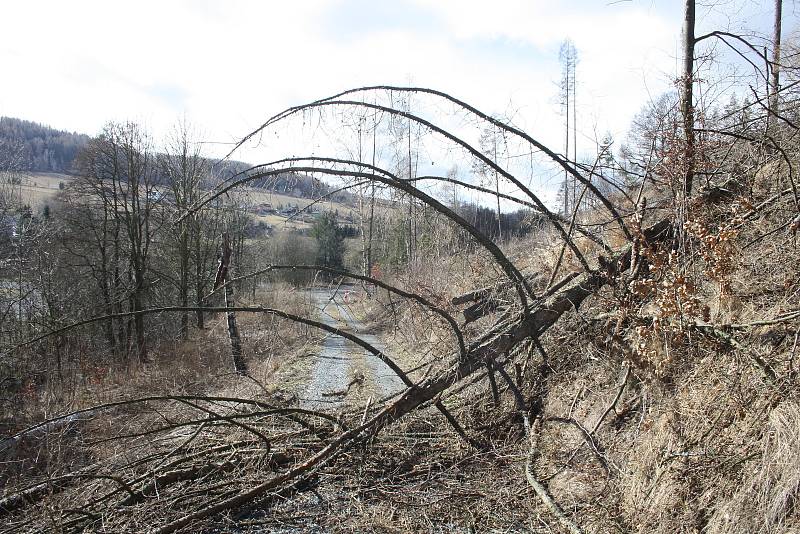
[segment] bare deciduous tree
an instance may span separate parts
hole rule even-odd
[[[188,308],[192,277],[196,279],[194,290],[200,300],[206,288],[199,280],[204,276],[203,257],[210,255],[203,251],[203,225],[210,221],[203,221],[205,213],[189,218],[181,218],[182,214],[201,198],[203,181],[207,181],[210,173],[209,161],[202,156],[199,145],[193,138],[191,127],[185,119],[177,125],[167,144],[164,159],[165,173],[171,187],[172,201],[167,203],[174,205],[173,216],[176,220],[173,227],[173,234],[177,248],[178,264],[177,283],[180,305]],[[183,340],[188,338],[189,312],[181,314],[180,336]],[[197,313],[198,326],[202,329],[203,323],[202,312]],[[202,302],[197,299],[197,305],[201,308]],[[193,259],[196,267],[192,273]]]

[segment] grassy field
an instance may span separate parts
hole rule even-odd
[[[271,215],[254,215],[254,218],[258,221],[264,222],[272,226],[278,230],[286,230],[290,231],[295,230],[306,230],[311,228],[311,224],[306,222],[290,219],[283,216],[269,214]]]
[[[20,185],[14,185],[14,193],[19,194],[22,204],[28,205],[36,212],[41,211],[46,204],[53,199],[60,190],[60,183],[67,185],[74,178],[68,175],[55,173],[22,173]]]
[[[242,187],[239,191],[244,194],[256,204],[267,203],[277,206],[281,204],[285,206],[290,205],[295,205],[304,208],[316,201],[311,199],[295,197],[261,189]],[[346,210],[352,210],[352,208],[341,203],[328,201],[321,201],[316,204],[321,210],[328,210],[339,209],[340,213]]]
[[[315,202],[315,208],[321,211],[338,211],[340,217],[345,218],[350,213],[356,220],[358,217],[358,204],[350,205],[339,202],[327,200],[317,201],[313,199],[295,197],[260,189],[244,187],[238,190],[255,204],[269,203],[274,207],[281,205],[287,206],[290,205],[305,208]],[[384,214],[393,209],[393,204],[387,200],[378,199],[375,207],[376,213]]]
[[[337,211],[340,224],[354,224],[359,220],[358,208],[341,203],[327,200],[318,202],[312,199],[295,197],[259,189],[246,187],[239,190],[245,204],[253,207],[251,214],[256,221],[265,223],[280,231],[308,231],[312,225],[307,216],[312,214],[308,211],[294,218],[275,213],[259,214],[253,211],[262,204],[270,204],[273,208],[295,206],[302,210],[313,204],[315,212]],[[41,213],[45,205],[52,202],[61,189],[61,184],[68,186],[76,177],[57,173],[24,172],[21,177],[21,183],[14,186],[14,192],[19,195],[22,204],[30,206],[35,213]],[[385,213],[388,208],[382,201],[376,207],[376,212]]]
[[[21,177],[21,183],[15,187],[15,193],[19,193],[22,203],[30,206],[36,212],[40,212],[46,204],[54,198],[60,190],[60,184],[68,185],[75,177],[69,175],[54,173],[24,172]],[[293,206],[304,209],[316,201],[309,199],[290,196],[254,188],[241,188],[240,193],[247,199],[247,203],[256,206],[263,204],[270,204],[273,208]],[[256,220],[265,222],[277,228],[291,230],[302,230],[310,228],[310,223],[276,214],[260,215],[253,214]],[[315,209],[321,211],[338,211],[342,223],[349,214],[357,221],[359,212],[352,207],[341,203],[329,201],[321,201],[315,204]]]

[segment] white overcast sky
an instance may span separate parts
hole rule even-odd
[[[356,86],[376,84],[422,85],[447,91],[490,113],[513,113],[515,122],[546,143],[560,146],[562,136],[556,94],[559,75],[558,52],[560,43],[569,36],[578,49],[579,145],[588,150],[595,131],[622,139],[634,114],[651,98],[667,90],[676,71],[682,13],[680,1],[431,0],[151,1],[17,0],[2,3],[0,114],[44,123],[60,129],[96,134],[106,121],[131,119],[145,123],[159,140],[182,115],[200,128],[206,140],[228,142],[240,138],[278,110]],[[772,1],[733,0],[698,7],[699,32],[715,28],[737,28],[745,24],[767,32]]]

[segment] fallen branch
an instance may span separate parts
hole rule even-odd
[[[162,490],[168,486],[180,482],[194,480],[214,474],[228,472],[234,469],[237,466],[232,462],[228,462],[197,465],[188,468],[175,470],[164,472],[156,476],[140,490],[132,493],[124,500],[120,504],[123,506],[130,506],[141,502],[150,497],[156,495],[158,491]]]
[[[578,525],[568,518],[563,510],[552,498],[544,485],[537,479],[533,470],[533,460],[535,456],[535,449],[532,444],[525,465],[525,474],[527,481],[539,498],[553,515],[555,515],[572,534],[584,534]]]
[[[515,346],[526,339],[539,336],[554,324],[566,312],[575,308],[617,274],[630,267],[631,253],[629,248],[607,266],[609,270],[588,272],[578,278],[576,283],[549,299],[541,306],[524,315],[503,333],[477,346],[472,347],[465,360],[454,367],[407,390],[395,401],[364,423],[343,433],[312,457],[288,471],[248,490],[187,515],[152,531],[153,534],[168,534],[186,526],[195,521],[226,510],[233,509],[309,474],[313,470],[328,461],[342,449],[351,446],[356,438],[368,430],[373,433],[434,399],[467,376],[484,367],[488,356],[494,357],[508,352]],[[569,520],[532,473],[529,459],[526,476],[540,498],[568,527],[575,534],[583,532]],[[672,235],[670,220],[665,220],[644,231],[647,239],[664,239]]]

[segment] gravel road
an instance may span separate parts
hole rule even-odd
[[[339,336],[330,335],[325,338],[322,348],[312,363],[310,379],[301,397],[301,405],[306,408],[315,409],[335,409],[343,404],[343,396],[330,394],[345,391],[353,376],[353,367],[357,361],[363,360],[367,363],[362,370],[366,379],[380,395],[385,396],[398,392],[403,388],[403,383],[381,360],[362,348]],[[353,315],[344,302],[344,292],[325,289],[311,289],[309,293],[318,314],[318,320],[336,328],[348,330],[383,352],[385,347],[379,338],[373,334],[363,334],[364,324]]]

